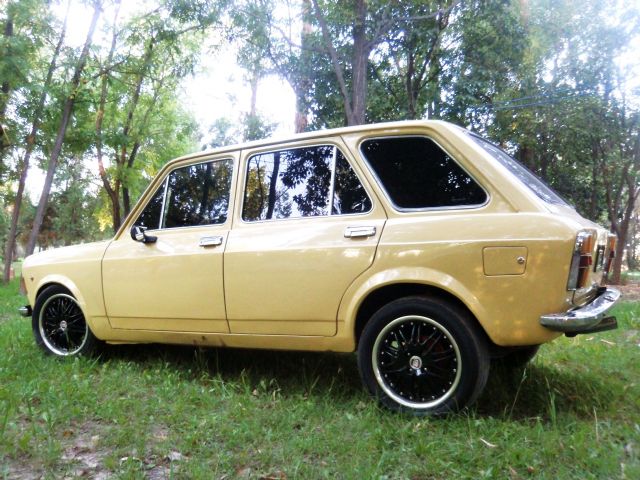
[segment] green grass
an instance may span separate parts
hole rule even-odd
[[[484,395],[471,410],[441,419],[418,419],[390,413],[378,408],[361,387],[354,355],[238,350],[210,350],[165,346],[108,346],[100,359],[75,359],[68,361],[43,356],[34,344],[29,321],[13,314],[23,301],[17,293],[17,281],[0,289],[0,478],[58,478],[76,476],[126,478],[340,478],[410,479],[491,478],[640,478],[640,303],[625,303],[616,308],[620,328],[616,331],[570,339],[563,338],[542,347],[540,354],[524,372],[493,371]]]

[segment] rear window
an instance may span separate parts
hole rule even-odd
[[[361,152],[381,183],[388,196],[395,206],[401,209],[445,208],[478,206],[487,202],[487,194],[450,156],[431,139],[419,136],[410,136],[406,137],[389,137],[366,140],[362,143]]]
[[[477,135],[465,130],[475,142],[519,179],[522,183],[532,191],[540,198],[548,203],[568,206],[568,204],[561,196],[551,189],[548,185],[520,163],[497,146]]]

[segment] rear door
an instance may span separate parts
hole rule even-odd
[[[337,143],[326,143],[275,149],[243,152],[244,162],[241,167],[240,181],[243,191],[239,192],[235,226],[229,235],[224,260],[227,313],[231,333],[331,336],[335,334],[337,312],[342,296],[352,281],[372,264],[386,216],[381,206],[361,179],[363,178]]]

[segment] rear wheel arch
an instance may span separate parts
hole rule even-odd
[[[449,292],[439,287],[433,285],[409,282],[407,283],[397,283],[383,286],[371,291],[361,303],[357,311],[354,324],[354,330],[356,345],[358,344],[363,331],[367,323],[376,312],[385,305],[397,300],[407,297],[417,296],[436,299],[442,301],[463,312],[470,317],[476,328],[478,335],[482,337],[486,342],[488,347],[492,350],[495,345],[491,340],[476,316],[460,298]]]

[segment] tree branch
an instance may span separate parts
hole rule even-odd
[[[333,68],[336,75],[341,93],[343,97],[347,118],[351,119],[353,116],[353,111],[342,68],[339,61],[337,52],[333,46],[332,41],[325,18],[320,11],[317,0],[312,0],[314,7],[315,15],[320,25],[325,46],[330,56]]]

